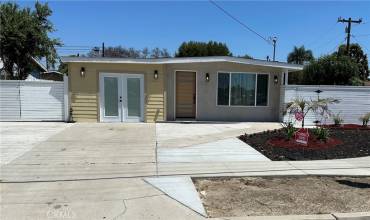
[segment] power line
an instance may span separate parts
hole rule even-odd
[[[318,42],[318,41],[323,39],[323,35],[324,36],[329,33],[337,27],[338,23],[336,21],[333,26],[329,26],[331,27],[326,30],[326,31],[319,35],[319,37],[312,41],[305,45],[307,45],[307,47],[311,45],[313,45]]]
[[[271,44],[271,41],[264,37],[260,34],[251,28],[234,16],[219,5],[215,2],[212,0],[210,0],[208,1],[220,10],[229,17],[241,25],[245,28],[259,37],[263,40],[267,42],[269,44]]]
[[[357,37],[354,35],[352,35],[353,39],[359,44],[369,53],[370,53],[370,50],[364,45],[366,44],[362,44],[362,43],[358,41]]]
[[[370,34],[356,34],[356,37],[366,37],[370,36]],[[353,34],[352,36],[354,36]]]
[[[352,19],[350,16],[349,19],[344,19],[340,17],[338,18],[338,22],[345,23],[347,23],[346,29],[347,37],[347,45],[346,47],[348,55],[349,53],[350,42],[351,32],[351,25],[352,23],[359,24],[363,21],[362,20],[361,18],[358,20],[352,20]]]
[[[327,49],[328,44],[332,42],[337,39],[337,37],[341,35],[341,33],[337,34],[333,37],[335,38],[332,38],[328,41],[326,41],[323,43],[317,45],[317,46],[311,48],[314,49],[318,49],[322,48],[323,44],[324,46],[326,45],[325,49],[326,47]]]
[[[98,46],[85,46],[71,45],[63,45],[61,46],[57,46],[55,47],[62,48],[93,48]]]
[[[346,40],[346,38],[345,38],[337,45],[336,43],[335,47],[328,52],[329,54],[333,52],[339,48]]]
[[[82,48],[78,49],[77,47],[77,49],[69,48],[56,48],[56,50],[65,51],[89,51],[92,49]]]

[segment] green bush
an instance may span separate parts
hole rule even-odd
[[[344,120],[341,118],[340,113],[336,113],[338,114],[334,114],[332,117],[333,121],[335,126],[340,126],[343,122]]]
[[[359,118],[360,120],[361,121],[362,121],[363,126],[367,126],[369,121],[370,121],[370,112],[368,113],[367,113]]]
[[[322,127],[318,127],[314,129],[313,132],[317,139],[323,141],[327,141],[327,140],[329,137],[329,129]]]
[[[285,122],[287,123],[283,123],[284,129],[285,134],[287,139],[289,140],[293,137],[296,130],[296,129],[293,124],[292,122]]]

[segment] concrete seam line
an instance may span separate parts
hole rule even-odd
[[[161,192],[165,194],[163,195],[178,203],[190,210],[199,215],[203,217],[204,217],[208,218],[208,214],[204,215],[193,209],[187,205],[183,203],[176,199],[177,198],[172,197],[165,192],[161,189],[158,187],[154,185],[148,181],[144,179],[143,179],[146,183],[150,185],[154,188],[160,191]],[[190,179],[192,178],[190,177],[189,177]],[[203,207],[203,204],[202,205]]]
[[[121,200],[123,201],[123,211],[116,216],[112,218],[112,220],[116,220],[123,216],[123,214],[124,216],[127,210],[127,207],[125,201],[125,199]]]
[[[304,171],[304,169],[299,168],[295,166],[289,161],[287,161],[288,164],[297,170],[302,172],[303,174],[308,175],[310,175],[308,173]]]
[[[332,213],[329,215],[333,216],[334,219],[338,220],[338,218]]]

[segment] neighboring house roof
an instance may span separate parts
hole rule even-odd
[[[42,71],[47,72],[48,71],[46,67],[40,62],[41,61],[33,57],[30,58],[34,61],[34,62]]]
[[[241,58],[224,56],[211,56],[209,57],[189,57],[167,58],[151,58],[147,59],[127,58],[118,58],[96,57],[61,57],[62,63],[121,63],[144,64],[166,64],[189,63],[193,63],[216,62],[227,62],[244,64],[261,66],[281,68],[286,69],[290,71],[297,71],[303,69],[303,65],[291,64],[283,62],[268,61],[252,59]]]

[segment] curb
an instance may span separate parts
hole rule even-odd
[[[306,215],[292,215],[270,216],[255,216],[235,217],[228,217],[210,218],[213,220],[370,220],[370,212],[357,212],[355,213],[334,213],[328,214]]]
[[[370,220],[370,212],[359,212],[355,213],[332,213],[332,215],[336,218],[334,219],[341,220]]]

